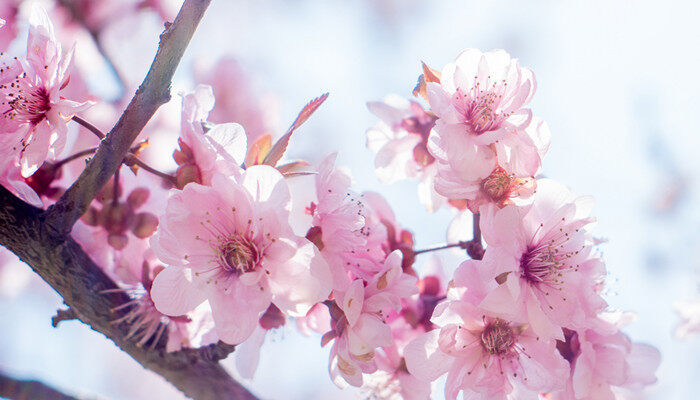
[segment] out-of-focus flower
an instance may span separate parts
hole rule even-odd
[[[595,317],[596,313],[605,307],[605,303],[598,293],[598,286],[604,275],[604,264],[593,252],[593,240],[588,226],[595,220],[589,216],[592,206],[592,199],[584,197],[577,198],[565,187],[551,180],[541,180],[532,204],[524,207],[509,206],[501,210],[489,209],[489,213],[482,216],[481,227],[487,246],[483,261],[465,263],[462,268],[473,270],[474,274],[465,273],[460,275],[481,279],[485,286],[485,298],[479,303],[480,307],[501,318],[522,319],[529,321],[532,330],[543,339],[555,338],[563,341],[562,327],[580,329],[587,326],[587,320]],[[472,286],[482,285],[471,281]]]
[[[0,6],[0,52],[4,52],[17,35],[17,28],[16,21],[19,10],[19,0],[8,0],[1,3]]]
[[[464,300],[455,300],[438,305],[432,319],[439,328],[425,334],[410,343],[404,350],[408,371],[419,379],[430,382],[447,373],[445,395],[446,399],[456,399],[461,390],[466,399],[537,398],[537,393],[555,390],[562,388],[569,373],[568,363],[556,350],[554,341],[538,337],[526,323],[498,318]],[[519,397],[512,397],[517,393]]]
[[[312,243],[294,235],[289,224],[290,194],[282,175],[270,166],[255,166],[247,169],[238,182],[218,174],[214,176],[210,187],[192,183],[170,198],[156,234],[151,242],[158,257],[169,266],[156,276],[151,294],[157,309],[168,315],[181,315],[207,300],[211,306],[218,336],[226,343],[235,344],[241,343],[253,333],[261,314],[273,303],[286,314],[292,316],[303,316],[314,304],[327,298],[331,285],[331,277],[326,263]]]
[[[26,287],[30,280],[33,273],[29,267],[25,264],[15,255],[4,247],[0,247],[0,298],[12,298],[18,295]]]
[[[696,299],[693,301],[676,301],[673,305],[681,320],[675,332],[675,335],[680,338],[686,338],[694,335],[700,333],[700,299]]]
[[[419,103],[407,100],[397,95],[389,95],[381,102],[369,102],[367,106],[371,112],[381,119],[379,123],[367,130],[367,147],[376,153],[375,164],[375,170],[380,180],[385,183],[390,183],[409,178],[415,178],[419,179],[418,190],[419,198],[429,211],[434,211],[446,203],[446,199],[434,190],[434,181],[437,170],[437,165],[433,156],[428,152],[427,143],[428,138],[437,118],[433,114],[427,113]]]
[[[275,100],[269,95],[260,96],[258,91],[252,86],[251,77],[244,70],[237,60],[226,56],[212,66],[207,67],[200,63],[195,65],[194,73],[196,82],[212,86],[217,100],[209,116],[210,121],[217,123],[222,123],[233,120],[243,126],[247,135],[248,143],[251,147],[259,137],[265,134],[274,132],[276,127],[277,109]]]
[[[43,8],[37,5],[32,8],[26,59],[14,59],[9,66],[2,67],[0,79],[0,132],[4,135],[10,135],[14,143],[2,150],[2,158],[9,157],[15,152],[20,152],[21,156],[20,162],[23,177],[30,176],[50,156],[55,156],[63,150],[67,137],[67,123],[76,113],[85,110],[93,103],[89,101],[80,103],[63,98],[58,92],[68,84],[73,49],[64,55],[61,45],[57,42],[52,24]]]

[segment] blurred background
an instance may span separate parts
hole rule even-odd
[[[329,100],[296,134],[287,154],[315,162],[331,151],[339,151],[338,163],[351,169],[357,191],[376,190],[388,199],[403,226],[413,231],[419,249],[444,242],[446,229],[454,214],[446,208],[430,215],[417,200],[415,182],[406,181],[387,186],[379,183],[373,172],[374,155],[365,148],[365,130],[377,121],[364,104],[393,92],[410,98],[422,61],[439,69],[465,48],[504,49],[536,73],[538,89],[530,108],[549,123],[553,141],[544,163],[544,175],[560,181],[577,193],[596,197],[597,236],[608,240],[600,246],[609,272],[605,294],[611,308],[634,312],[638,319],[624,330],[634,340],[656,346],[663,354],[657,382],[638,398],[693,400],[699,391],[700,337],[676,338],[673,333],[680,320],[672,305],[678,300],[697,301],[700,263],[699,155],[700,143],[700,24],[700,3],[688,1],[665,2],[641,0],[535,1],[313,0],[214,0],[197,32],[178,71],[173,92],[193,90],[195,68],[205,68],[225,56],[235,58],[250,81],[250,90],[270,107],[269,129],[280,134],[307,101],[329,90]],[[10,260],[0,276],[0,370],[17,377],[34,378],[73,394],[110,399],[178,399],[183,397],[159,376],[151,374],[86,325],[68,320],[55,329],[49,323],[62,299],[25,266]],[[355,399],[368,397],[365,391],[350,388],[341,391],[332,384],[327,371],[329,347],[319,348],[320,337],[302,337],[291,323],[267,336],[256,377],[245,385],[264,399]],[[148,9],[123,19],[117,12],[106,15],[109,25],[101,40],[130,90],[143,78],[155,52],[163,21],[156,11]],[[77,35],[76,68],[83,68],[90,91],[109,100],[120,97],[119,84],[88,38]],[[179,99],[159,112],[158,120],[179,126]],[[445,270],[450,272],[459,264],[459,256],[444,251],[440,254]],[[151,147],[169,156],[172,152],[157,146],[174,146],[175,129],[168,141],[154,138]],[[26,38],[26,22],[11,48],[21,52]],[[163,3],[163,13],[176,13],[179,3]],[[434,388],[434,399],[442,398],[442,388]],[[105,129],[111,127],[111,116],[104,119]],[[232,356],[224,363],[233,366]]]

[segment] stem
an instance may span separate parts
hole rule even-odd
[[[115,206],[119,203],[119,181],[120,169],[117,169],[115,173],[114,174],[113,186],[112,201],[112,205]]]
[[[141,168],[155,175],[160,177],[170,183],[175,185],[177,181],[175,177],[169,174],[164,173],[155,169],[144,162],[135,156],[129,153],[126,157],[124,162],[128,165],[137,165]]]
[[[466,247],[469,242],[467,241],[460,241],[460,242],[448,244],[440,245],[438,245],[424,249],[419,250],[415,250],[414,253],[416,255],[430,252],[437,251],[445,249],[457,247],[466,248]]]
[[[473,237],[472,241],[481,244],[481,238],[480,219],[480,215],[479,213],[475,213],[474,215],[473,213]]]
[[[71,119],[81,125],[97,136],[100,140],[104,139],[106,135],[98,128],[93,125],[85,120],[81,118],[76,115]]]
[[[90,148],[74,154],[62,160],[60,160],[55,163],[55,167],[60,167],[67,163],[79,158],[89,155],[93,153],[98,149],[96,148]]]
[[[414,250],[414,255],[437,251],[449,248],[459,247],[466,250],[468,254],[472,259],[479,260],[483,259],[484,251],[481,239],[480,219],[480,215],[477,213],[473,215],[473,238],[469,241],[462,241],[455,243],[434,246],[429,248],[418,250]]]

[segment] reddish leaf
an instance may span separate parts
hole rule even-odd
[[[305,161],[298,161],[296,162],[292,162],[285,164],[277,166],[276,168],[280,173],[286,177],[315,174],[317,173],[313,167],[311,167],[309,163]]]
[[[248,151],[245,162],[245,166],[249,166],[261,164],[262,162],[268,154],[271,148],[271,137],[269,134],[265,134],[257,139],[252,145]]]
[[[275,166],[285,153],[292,133],[306,121],[320,106],[327,98],[329,94],[325,93],[311,101],[302,109],[293,123],[287,131],[274,145],[263,161],[263,164]]]
[[[413,91],[413,95],[416,97],[421,96],[427,101],[427,83],[441,83],[441,72],[430,67],[423,61],[422,64],[423,74],[419,76],[418,81]]]
[[[435,83],[440,83],[441,81],[441,72],[434,69],[430,67],[424,62],[422,62],[423,73],[426,83],[432,82]]]

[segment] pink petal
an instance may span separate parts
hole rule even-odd
[[[167,315],[176,316],[182,315],[194,309],[206,299],[204,292],[193,283],[191,270],[185,268],[172,266],[164,269],[155,276],[151,291],[151,297],[157,309],[162,313]]]

